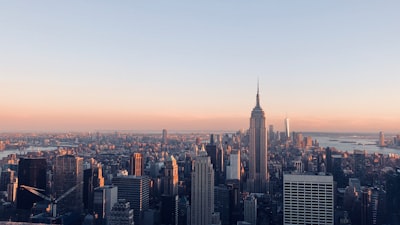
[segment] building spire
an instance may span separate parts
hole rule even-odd
[[[257,88],[256,103],[256,107],[260,107],[259,92],[259,77],[258,79],[257,84]]]

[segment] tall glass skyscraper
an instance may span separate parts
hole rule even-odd
[[[252,192],[265,193],[267,190],[268,177],[267,164],[267,152],[266,123],[265,114],[263,110],[260,105],[259,88],[257,88],[256,105],[253,109],[251,114],[250,123],[249,135],[250,139],[249,146],[249,153],[250,155],[249,168],[248,191]]]
[[[39,197],[20,187],[22,185],[24,185],[44,190],[46,189],[46,182],[47,162],[45,158],[21,158],[18,165],[18,178],[17,205],[17,209],[32,209],[33,203],[44,200],[40,197]]]
[[[62,156],[57,156],[54,167],[54,188],[55,196],[58,198],[67,192],[72,188],[76,186],[75,190],[66,197],[59,201],[57,205],[57,213],[62,214],[69,212],[75,212],[79,213],[82,212],[83,206],[83,184],[82,186],[83,178],[83,158],[72,155],[60,155]]]

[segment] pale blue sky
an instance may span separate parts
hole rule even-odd
[[[230,121],[226,128],[246,128],[251,110],[255,103],[256,82],[259,76],[262,105],[267,115],[267,120],[280,128],[287,112],[295,129],[307,130],[348,130],[359,131],[400,130],[400,24],[400,1],[200,1],[196,2],[170,1],[1,1],[0,7],[0,94],[5,110],[0,111],[0,119],[5,121],[4,129],[40,129],[39,121],[47,125],[42,129],[64,129],[63,124],[55,122],[62,119],[64,114],[74,115],[66,129],[127,129],[158,129],[169,124],[155,125],[126,120],[127,127],[112,122],[114,117],[132,116],[139,120],[149,115],[157,117],[161,120],[165,117],[200,119],[234,118],[237,122]],[[110,120],[108,125],[100,123],[87,124],[78,122],[96,114],[100,120]],[[172,129],[198,129],[194,122],[186,126],[175,124]],[[49,113],[54,117],[51,123],[44,119]],[[24,123],[13,122],[23,118]],[[355,125],[347,123],[356,119]],[[375,124],[365,125],[373,120]]]

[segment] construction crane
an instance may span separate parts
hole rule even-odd
[[[83,184],[83,182],[81,182],[71,188],[59,197],[57,199],[52,196],[53,195],[48,196],[41,193],[42,192],[46,191],[45,190],[37,188],[24,185],[20,185],[20,189],[24,189],[50,202],[50,209],[51,215],[54,219],[57,215],[57,203],[64,198],[74,191],[79,185]]]

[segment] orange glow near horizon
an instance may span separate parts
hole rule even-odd
[[[1,123],[0,132],[13,131],[82,131],[105,130],[160,130],[164,128],[171,130],[191,130],[195,131],[208,130],[220,130],[231,131],[248,128],[250,115],[227,116],[197,115],[193,115],[181,113],[180,115],[164,115],[160,113],[144,113],[138,114],[125,112],[92,110],[85,113],[53,110],[55,111],[23,113],[24,112],[14,113],[9,110],[2,110],[0,113],[0,119]],[[370,118],[354,117],[350,118],[326,117],[306,117],[294,116],[290,118],[290,125],[291,131],[348,132],[375,132],[382,131],[394,133],[398,133],[399,121],[395,118]],[[276,131],[283,131],[283,125],[284,117],[270,116],[270,118],[267,113],[267,125],[273,124]]]

